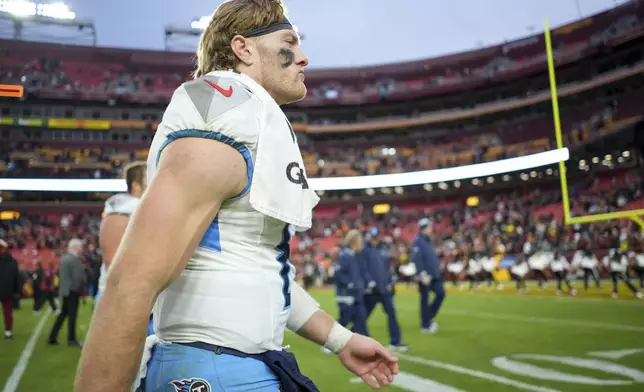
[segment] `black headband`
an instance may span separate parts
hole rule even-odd
[[[288,29],[293,29],[292,25],[288,19],[283,20],[278,22],[273,23],[269,25],[253,29],[243,35],[243,37],[248,38],[256,37],[260,36],[281,30]]]

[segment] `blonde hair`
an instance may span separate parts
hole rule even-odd
[[[198,78],[212,71],[234,68],[238,62],[231,46],[231,42],[234,36],[240,34],[242,35],[254,29],[279,22],[286,18],[286,10],[281,0],[228,0],[221,4],[216,10],[210,22],[202,33],[197,52],[197,69],[193,72],[194,77]]]
[[[346,234],[345,239],[345,244],[346,246],[351,247],[356,243],[359,241],[362,241],[362,235],[360,231],[356,229],[352,229]]]
[[[125,166],[123,171],[125,179],[127,184],[128,192],[132,192],[132,184],[135,182],[140,183],[138,184],[143,185],[143,180],[147,166],[146,162],[142,161],[135,161]]]

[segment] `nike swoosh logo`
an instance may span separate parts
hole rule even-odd
[[[231,97],[233,91],[232,86],[230,86],[226,89],[224,89],[220,86],[215,83],[211,82],[210,80],[204,79],[204,81],[214,88],[219,92],[225,97]]]

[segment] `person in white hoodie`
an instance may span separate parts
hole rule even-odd
[[[527,292],[528,290],[527,286],[525,282],[525,278],[529,271],[528,263],[524,254],[521,254],[513,263],[510,269],[511,274],[512,278],[516,283],[516,287],[518,292],[522,292],[522,289]]]
[[[489,250],[486,256],[481,257],[481,262],[482,272],[483,278],[487,281],[487,285],[488,291],[492,289],[494,283],[499,290],[503,288],[503,286],[497,282],[495,278],[493,273],[497,268],[497,263],[495,258],[494,251]]]
[[[618,298],[618,281],[623,281],[626,285],[634,294],[636,298],[641,299],[643,298],[643,294],[637,290],[628,277],[627,272],[629,261],[626,253],[621,251],[618,249],[611,249],[608,255],[604,257],[603,262],[604,266],[610,271],[613,286],[612,293],[613,298]]]
[[[480,283],[480,274],[481,270],[480,255],[478,254],[471,254],[470,258],[467,263],[467,267],[466,272],[467,279],[470,283],[469,288],[470,291],[474,289],[475,283],[477,288],[479,287]]]
[[[576,253],[573,263],[574,266],[582,269],[584,276],[584,289],[587,291],[589,287],[589,281],[591,277],[594,280],[597,288],[601,288],[600,282],[597,275],[596,269],[599,263],[596,256],[593,253],[591,249],[585,249],[578,258]]]
[[[571,266],[566,257],[559,251],[555,251],[550,262],[550,267],[551,271],[555,274],[557,281],[557,289],[556,294],[561,296],[562,290],[562,283],[565,282],[568,288],[568,292],[572,295],[576,295],[577,291],[572,287],[569,279],[568,278],[568,273],[571,267]]]

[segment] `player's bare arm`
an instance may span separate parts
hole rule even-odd
[[[234,149],[222,143],[208,140],[186,138],[173,143],[166,148],[161,156],[157,175],[150,185],[129,225],[113,260],[104,295],[97,308],[81,358],[75,388],[77,392],[129,391],[141,359],[147,322],[156,296],[180,274],[204,232],[217,213],[222,203],[240,192],[246,184],[246,165],[242,156]]]
[[[104,263],[107,269],[110,265],[112,260],[113,260],[126,228],[129,220],[129,217],[125,215],[116,214],[112,215],[106,216],[102,220],[100,228],[99,241]]]
[[[323,345],[335,352],[345,367],[360,377],[370,386],[377,389],[392,382],[393,376],[399,372],[398,360],[390,351],[374,340],[368,337],[353,333],[340,325],[327,313],[319,309],[316,302],[296,283],[292,291],[293,302],[288,327],[299,335],[318,344]]]

